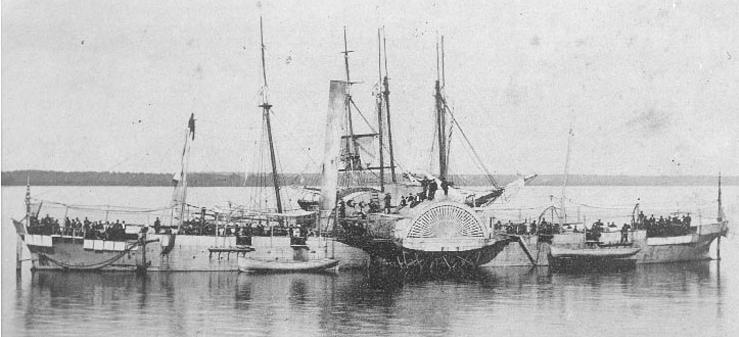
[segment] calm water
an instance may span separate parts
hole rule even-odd
[[[30,273],[27,262],[19,277],[14,270],[15,238],[9,218],[22,216],[24,188],[2,188],[2,333],[6,335],[51,336],[124,336],[327,335],[386,335],[443,336],[455,335],[558,336],[613,336],[644,335],[667,336],[737,336],[739,332],[739,242],[732,232],[721,244],[722,261],[641,266],[632,272],[576,275],[550,274],[546,268],[512,268],[483,270],[476,276],[462,280],[405,280],[356,272],[343,272],[338,275],[322,274],[251,275],[232,273],[151,273],[145,276],[111,273]],[[568,190],[568,195],[593,205],[629,204],[639,195],[645,205],[683,209],[715,198],[715,187],[579,187]],[[33,194],[40,198],[86,204],[121,204],[144,207],[160,205],[169,198],[168,188],[98,187],[36,187]],[[525,217],[539,211],[532,207],[519,212],[516,208],[546,202],[550,194],[558,194],[559,188],[531,187],[521,192],[519,199],[512,201],[509,215]],[[243,188],[195,188],[190,193],[192,202],[207,205],[226,200],[245,201],[247,194]],[[729,219],[739,219],[739,188],[731,187],[723,191]],[[582,207],[581,216],[596,217],[596,211]],[[600,213],[612,213],[615,218],[625,211],[600,209]],[[710,208],[706,207],[701,216],[709,217]]]

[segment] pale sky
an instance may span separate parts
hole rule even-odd
[[[295,173],[319,171],[330,79],[344,79],[342,28],[347,25],[352,79],[363,82],[352,89],[356,101],[372,121],[373,107],[372,88],[377,80],[377,27],[386,27],[396,157],[406,168],[427,169],[434,118],[435,43],[437,32],[446,35],[446,92],[459,120],[488,167],[494,173],[562,174],[569,125],[574,129],[570,173],[658,175],[739,173],[739,3],[732,1],[538,1],[534,2],[384,1],[281,1],[264,3],[245,1],[7,1],[2,2],[2,170],[28,169],[174,172],[178,165],[183,129],[191,112],[197,117],[197,135],[192,147],[190,171],[244,171],[254,167],[253,143],[260,129],[259,15],[264,17],[267,68],[277,144],[282,170]],[[454,146],[451,167],[452,173],[477,173],[464,149]]]

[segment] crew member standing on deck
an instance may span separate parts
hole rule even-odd
[[[628,241],[628,233],[630,229],[630,225],[626,223],[625,222],[621,229],[621,238],[620,243],[627,243]]]
[[[445,196],[449,195],[448,194],[448,189],[449,185],[447,181],[446,182],[446,178],[442,177],[441,180],[441,188],[443,191]]]
[[[391,209],[391,195],[388,193],[386,193],[384,197],[384,209],[386,214],[389,214]]]
[[[428,188],[428,200],[434,200],[435,194],[438,188],[438,186],[435,179],[432,178],[429,183]]]
[[[343,200],[339,200],[339,217],[343,219],[344,218],[346,217],[346,206]]]
[[[425,176],[421,182],[422,190],[421,194],[422,196],[421,201],[425,200],[428,194],[429,185],[429,181]]]

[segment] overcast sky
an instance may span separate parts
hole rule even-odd
[[[267,70],[274,113],[275,134],[282,169],[287,172],[318,172],[330,79],[344,79],[342,28],[347,25],[352,79],[363,82],[353,87],[353,95],[365,114],[373,114],[372,88],[377,80],[377,27],[386,29],[396,156],[403,166],[413,169],[429,168],[434,115],[435,43],[437,32],[446,35],[446,91],[458,119],[492,173],[562,173],[569,125],[574,128],[570,173],[615,174],[739,174],[739,4],[733,1],[545,1],[526,3],[485,0],[460,6],[458,1],[257,2],[243,1],[2,1],[2,170],[33,169],[174,172],[178,164],[183,129],[191,112],[196,114],[197,128],[190,167],[192,171],[246,171],[258,160],[253,147],[260,131],[259,15],[264,16]],[[450,170],[455,173],[481,173],[470,162],[468,152],[454,145]]]

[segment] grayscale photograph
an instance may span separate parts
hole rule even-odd
[[[545,336],[587,337],[659,336],[680,337],[739,335],[739,97],[739,3],[731,1],[549,1],[225,0],[221,1],[1,0],[1,53],[1,332],[3,336]]]

